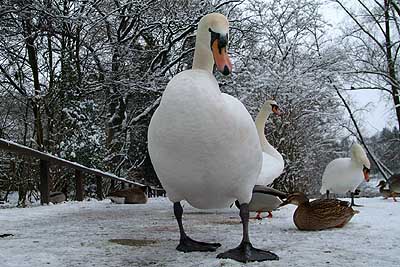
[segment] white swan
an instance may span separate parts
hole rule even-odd
[[[187,200],[193,207],[204,209],[226,207],[236,199],[243,203],[240,208],[240,214],[243,226],[243,239],[239,247],[217,255],[221,258],[230,258],[244,262],[251,261],[274,260],[279,259],[275,254],[253,248],[249,240],[248,231],[248,221],[249,215],[248,206],[256,180],[261,170],[262,152],[255,125],[247,110],[240,101],[229,95],[221,93],[217,82],[212,73],[215,61],[217,69],[226,75],[231,72],[231,64],[227,54],[228,34],[228,21],[223,15],[214,13],[204,16],[199,23],[196,37],[195,52],[192,69],[184,71],[175,76],[168,84],[161,101],[150,122],[148,133],[148,147],[150,156],[156,172],[169,198],[174,204],[174,211],[180,231],[180,242],[177,249],[184,252],[197,251],[215,251],[220,244],[209,244],[193,240],[186,235],[182,223],[183,210],[180,201]]]
[[[278,208],[282,202],[282,198],[284,198],[285,194],[281,192],[277,196],[278,191],[272,188],[266,187],[267,185],[272,183],[283,172],[284,166],[284,161],[281,155],[267,140],[264,132],[264,128],[267,120],[272,113],[279,115],[281,114],[278,104],[275,100],[266,100],[256,117],[255,122],[263,152],[263,158],[262,169],[256,182],[256,186],[253,190],[252,198],[249,204],[249,210],[253,212],[257,212],[256,219],[262,220],[261,213],[266,211],[269,213],[268,217],[272,219],[272,211]],[[264,190],[260,190],[261,187]]]
[[[272,218],[272,211],[278,209],[283,202],[287,197],[287,194],[273,188],[266,186],[260,185],[256,185],[253,190],[252,198],[249,204],[249,211],[257,212],[256,219],[262,220],[261,212],[269,212],[268,218]],[[239,209],[240,206],[238,201],[234,202]]]
[[[351,192],[352,205],[354,206],[354,192],[363,180],[364,178],[368,183],[369,179],[370,163],[368,158],[361,145],[357,144],[353,144],[351,148],[351,158],[337,158],[332,161],[327,165],[323,174],[322,181],[322,185],[320,190],[321,194],[326,193],[329,199],[329,192],[340,194]]]
[[[283,171],[284,167],[284,161],[282,156],[267,140],[264,132],[264,128],[267,120],[270,114],[274,113],[280,116],[280,110],[276,101],[272,100],[267,100],[263,105],[256,117],[255,122],[260,142],[263,152],[263,162],[261,171],[259,176],[256,182],[257,185],[267,185],[272,183],[276,178],[280,176]]]

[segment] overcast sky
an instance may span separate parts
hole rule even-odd
[[[388,99],[388,94],[384,95],[381,91],[375,90],[361,90],[357,91],[347,91],[347,97],[351,97],[351,102],[356,106],[352,106],[352,110],[361,109],[363,110],[358,112],[358,117],[362,119],[363,130],[368,131],[367,135],[371,135],[382,129],[386,126],[392,127],[397,125],[394,119],[394,112],[392,100]],[[322,11],[322,13],[328,22],[332,23],[332,34],[339,33],[341,27],[345,22],[349,23],[349,18],[340,7],[339,5],[328,0],[327,3],[328,3]],[[345,0],[344,2],[347,7],[352,0]]]

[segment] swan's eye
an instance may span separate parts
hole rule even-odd
[[[211,37],[210,46],[211,48],[214,42],[215,41],[220,39],[220,34],[215,32],[210,29],[212,28],[209,28],[209,32],[211,33]]]
[[[210,34],[211,32],[211,39],[210,46],[212,49],[213,44],[217,39],[218,41],[218,48],[221,52],[221,49],[227,47],[228,43],[228,34],[224,35],[222,35],[219,33],[214,32],[210,27],[209,29]]]
[[[363,166],[363,172],[366,173],[370,173],[370,169],[365,166]]]

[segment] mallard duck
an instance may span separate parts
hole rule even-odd
[[[280,205],[283,206],[289,204],[293,204],[298,206],[293,216],[294,223],[299,230],[313,231],[314,230],[322,230],[330,228],[340,228],[347,224],[354,215],[358,213],[358,211],[352,209],[349,202],[336,199],[318,199],[310,202],[304,193],[298,192],[289,195],[285,201]]]
[[[183,71],[172,78],[163,93],[160,104],[152,116],[148,131],[148,146],[149,154],[155,170],[173,206],[180,233],[180,241],[176,249],[183,252],[202,251],[215,251],[222,244],[200,242],[192,239],[185,233],[182,221],[183,209],[180,201],[185,200],[196,208],[204,209],[225,208],[236,200],[240,202],[240,213],[243,229],[243,238],[238,247],[219,254],[217,258],[228,258],[243,262],[273,260],[280,259],[274,253],[254,248],[251,244],[248,231],[249,217],[249,204],[254,186],[261,170],[262,162],[262,151],[255,124],[245,106],[237,99],[227,94],[221,93],[218,83],[213,74],[214,64],[223,75],[231,74],[232,66],[227,52],[229,25],[227,18],[221,14],[213,13],[205,16],[200,20],[197,31],[192,69]]]
[[[257,212],[256,219],[261,220],[261,212],[268,212],[267,218],[272,218],[272,211],[277,209],[283,201],[287,198],[287,194],[273,188],[266,186],[256,185],[253,190],[252,198],[249,204],[249,210],[252,212]],[[235,202],[236,207],[241,207],[238,201]]]
[[[132,188],[128,188],[114,191],[112,192],[108,195],[111,200],[119,204],[143,204],[147,203],[148,199],[145,193],[144,192],[145,188],[143,187],[139,188],[133,187]],[[122,202],[119,203],[119,198],[122,198]]]
[[[62,203],[62,202],[66,201],[66,196],[63,192],[57,191],[53,192],[50,192],[49,197],[49,202],[53,203],[54,204]]]
[[[332,160],[326,167],[322,179],[322,186],[320,190],[321,194],[326,193],[327,198],[329,198],[329,193],[331,192],[339,194],[343,194],[351,191],[351,206],[358,206],[354,204],[354,192],[363,180],[369,182],[370,162],[361,145],[356,143],[351,146],[351,158],[339,158]]]
[[[400,193],[400,174],[393,174],[388,180],[389,185],[389,189],[393,192]]]
[[[378,188],[379,186],[379,192],[383,195],[384,199],[386,199],[390,197],[392,197],[395,202],[397,202],[396,197],[399,197],[400,195],[400,193],[395,192],[390,190],[391,189],[385,189],[386,184],[387,184],[386,182],[382,180],[382,182],[381,180],[377,186]]]

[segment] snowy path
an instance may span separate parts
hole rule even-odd
[[[81,266],[239,266],[243,265],[230,260],[220,260],[215,258],[217,254],[237,245],[241,238],[241,228],[236,208],[213,211],[202,211],[194,209],[185,203],[184,223],[189,234],[196,239],[219,242],[223,245],[215,253],[181,253],[175,250],[179,236],[170,203],[166,198],[151,199],[147,205],[117,205],[104,201],[75,202],[49,206],[44,206],[22,209],[0,209],[0,234],[13,234],[13,236],[0,238],[0,267]],[[249,266],[399,266],[400,258],[400,204],[380,198],[367,199],[363,198],[355,201],[366,206],[357,209],[361,211],[345,228],[318,232],[299,232],[292,222],[293,205],[274,212],[274,218],[251,222],[250,228],[253,244],[257,247],[271,250],[280,256],[280,261],[246,264]]]

